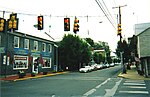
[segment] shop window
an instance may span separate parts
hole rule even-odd
[[[38,41],[34,41],[34,50],[38,50]]]
[[[51,54],[52,50],[52,46],[53,45],[49,44],[49,51]]]
[[[46,50],[46,44],[44,43],[42,43],[42,51],[45,52]]]
[[[27,69],[28,67],[28,56],[26,56],[14,55],[14,58],[13,69]]]
[[[51,58],[43,58],[43,62],[44,61],[42,65],[42,68],[51,68]]]
[[[29,39],[25,39],[24,42],[24,47],[25,49],[29,49]]]
[[[14,39],[14,46],[15,48],[19,48],[19,37],[15,36]]]

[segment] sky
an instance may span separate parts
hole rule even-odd
[[[74,34],[73,31],[73,27],[75,15],[79,20],[79,32],[77,32],[77,36],[78,35],[82,38],[90,38],[94,40],[95,42],[100,41],[108,42],[109,46],[112,51],[116,51],[115,50],[117,46],[117,42],[119,41],[119,36],[117,36],[117,29],[115,29],[115,27],[117,28],[117,20],[118,8],[113,9],[112,7],[116,7],[120,6],[127,5],[126,7],[122,7],[121,9],[122,19],[122,34],[124,38],[132,37],[134,33],[134,24],[141,23],[145,23],[150,22],[150,11],[149,13],[150,5],[150,0],[99,0],[102,4],[104,8],[106,5],[109,12],[109,13],[105,15],[96,2],[97,0],[0,0],[0,17],[3,17],[3,11],[6,11],[4,15],[4,19],[8,19],[11,11],[12,12],[17,13],[17,18],[19,18],[19,27],[18,31],[24,33],[52,40],[49,36],[45,34],[45,32],[55,39],[54,41],[58,41],[61,40],[64,35],[69,33]],[[33,25],[37,24],[37,16],[39,15],[43,15],[44,17],[44,30],[40,31],[37,30]],[[64,30],[64,18],[69,16],[70,20],[70,31],[66,32]],[[114,26],[110,23],[106,16],[106,15],[113,18],[110,18],[113,23]]]

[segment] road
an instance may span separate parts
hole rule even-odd
[[[108,97],[112,96],[123,97],[137,97],[137,94],[138,94],[139,97],[149,97],[150,89],[150,81],[138,80],[134,80],[119,78],[117,76],[120,72],[120,66],[117,66],[113,67],[100,70],[87,73],[72,72],[65,74],[47,77],[26,80],[22,81],[10,82],[2,82],[1,85],[1,97],[96,97]],[[135,90],[137,93],[134,93]]]

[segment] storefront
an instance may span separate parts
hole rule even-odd
[[[48,52],[43,52],[35,51],[31,51],[31,56],[33,60],[31,61],[33,62],[32,67],[32,72],[38,73],[43,72],[50,72],[52,68],[51,69],[52,61],[52,57],[50,53]]]

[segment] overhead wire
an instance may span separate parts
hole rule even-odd
[[[116,23],[113,17],[112,16],[112,15],[109,10],[104,1],[105,0],[102,0],[103,3],[108,13],[108,14],[111,18],[114,24],[116,24]]]
[[[95,0],[98,5],[104,14],[107,18],[108,20],[114,28],[116,31],[116,26],[114,24],[108,16],[107,12],[106,11],[103,6],[99,0]]]

